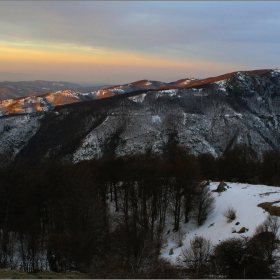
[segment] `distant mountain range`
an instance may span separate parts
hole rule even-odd
[[[226,150],[237,144],[245,144],[250,146],[259,153],[269,149],[280,149],[280,136],[279,132],[280,112],[280,70],[267,69],[261,70],[232,72],[221,76],[202,79],[187,78],[170,83],[146,80],[84,92],[80,92],[73,84],[60,84],[61,89],[42,94],[32,94],[26,97],[4,100],[0,101],[0,152],[3,156],[2,162],[7,163],[12,161],[21,162],[38,163],[46,158],[57,157],[75,162],[99,157],[110,154],[122,155],[140,153],[149,148],[157,153],[161,153],[168,143],[176,143],[189,148],[191,152],[196,154],[208,152],[215,156],[219,156]]]
[[[88,92],[93,91],[104,88],[110,85],[100,85],[84,86],[77,84],[66,82],[61,82],[63,81],[57,82],[51,81],[35,80],[37,81],[32,81],[10,82],[11,81],[0,82],[0,100],[27,97],[35,96],[66,89],[79,92]]]
[[[6,82],[0,83],[0,106],[0,116],[4,115],[20,113],[32,113],[38,111],[48,111],[57,106],[84,101],[104,98],[140,90],[156,90],[158,91],[171,89],[202,88],[212,83],[222,81],[237,73],[238,72],[233,72],[224,75],[203,79],[188,78],[169,83],[162,82],[158,81],[142,80],[123,85],[112,86],[108,87],[97,87],[85,88],[79,85],[65,82],[31,81],[33,82]],[[247,73],[250,75],[259,75],[268,71],[266,70],[258,70],[254,71],[240,72],[241,73]],[[86,90],[92,90],[87,92]]]

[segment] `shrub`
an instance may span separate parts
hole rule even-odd
[[[179,229],[175,236],[175,242],[178,247],[182,247],[183,245],[183,239],[186,233],[187,232],[180,230],[182,229]]]
[[[227,278],[232,279],[236,278],[243,279],[247,278],[251,279],[255,278],[259,279],[264,278],[271,278],[271,273],[268,262],[266,262],[263,251],[256,243],[253,239],[246,237],[237,238],[233,237],[234,238],[229,238],[221,242],[214,247],[213,254],[211,257],[211,261],[213,262],[213,274],[219,277],[215,278]]]
[[[278,253],[280,245],[279,243],[280,223],[280,218],[276,216],[271,216],[269,215],[265,221],[256,228],[253,238],[257,241],[258,245],[263,251],[268,261],[272,261]]]
[[[173,255],[174,251],[173,253],[173,248],[171,247],[169,251],[169,255]]]
[[[229,223],[233,221],[236,217],[236,211],[232,206],[228,206],[227,209],[225,209],[223,213],[222,213],[224,217],[228,218],[227,219],[228,224]]]

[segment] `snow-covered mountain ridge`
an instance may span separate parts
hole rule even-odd
[[[40,95],[28,96],[27,97],[8,99],[0,100],[0,116],[5,115],[21,113],[33,113],[39,111],[48,111],[57,106],[79,102],[105,98],[120,94],[127,93],[139,90],[160,90],[179,89],[199,87],[209,84],[216,83],[223,91],[226,82],[229,78],[238,73],[242,74],[244,72],[234,72],[216,77],[204,79],[186,78],[173,82],[167,83],[156,81],[142,80],[128,84],[116,86],[113,86],[87,93],[82,93],[67,89],[48,93]],[[255,71],[248,71],[250,76]],[[263,69],[258,71],[264,71]]]
[[[91,92],[86,93],[78,92],[71,90],[66,89],[39,95],[36,95],[19,98],[8,99],[0,100],[0,115],[6,115],[22,113],[32,113],[42,111],[49,111],[57,106],[69,104],[79,102],[92,100],[105,98],[120,94],[126,93],[138,90],[151,90],[160,88],[167,85],[166,83],[154,81],[142,80],[133,83],[119,86],[115,86],[102,89]]]
[[[208,152],[215,156],[219,156],[226,150],[237,144],[247,144],[260,154],[263,150],[280,149],[279,123],[280,119],[280,70],[261,70],[246,72],[235,72],[217,77],[200,80],[188,79],[166,84],[145,80],[122,86],[109,88],[106,92],[111,92],[112,96],[107,98],[99,98],[107,95],[104,89],[92,93],[80,95],[74,91],[66,90],[35,97],[29,97],[23,100],[1,101],[3,115],[0,119],[0,153],[7,154],[8,161],[14,160],[19,161],[38,162],[51,157],[59,157],[75,162],[97,158],[110,154],[123,155],[141,153],[149,148],[156,153],[161,153],[168,143],[176,143],[190,149],[193,154]]]

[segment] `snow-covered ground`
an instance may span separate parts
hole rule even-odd
[[[203,225],[198,227],[193,220],[181,227],[180,232],[174,233],[172,231],[172,225],[167,225],[167,232],[170,230],[169,234],[167,234],[167,246],[162,251],[162,256],[172,262],[175,262],[177,257],[180,255],[182,248],[189,245],[191,239],[195,236],[202,236],[211,239],[213,245],[217,244],[221,241],[229,237],[250,236],[254,234],[256,227],[264,221],[269,214],[263,209],[257,205],[263,202],[269,202],[280,201],[280,187],[276,187],[261,185],[252,185],[240,183],[226,183],[229,188],[225,191],[221,193],[213,192],[213,196],[215,197],[215,208]],[[222,213],[228,208],[230,206],[236,210],[236,219],[229,223]],[[233,233],[234,229],[237,233],[243,226],[249,230],[243,234]],[[215,190],[219,184],[219,182],[212,182],[210,185],[211,190]],[[183,245],[182,247],[178,247],[178,240],[179,234],[183,235],[182,239]],[[169,255],[170,248],[173,248],[173,254]],[[280,206],[280,205],[275,203],[274,206]]]

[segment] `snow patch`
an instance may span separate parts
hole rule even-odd
[[[102,155],[101,149],[99,144],[98,137],[97,133],[94,130],[87,135],[83,141],[82,145],[77,149],[73,156],[73,162],[75,163],[84,160],[90,160],[94,158],[100,158]],[[107,117],[105,121],[108,119]]]
[[[161,117],[157,115],[153,116],[152,117],[152,121],[153,123],[160,122],[161,122]]]
[[[220,91],[225,92],[226,92],[226,81],[228,80],[225,79],[220,81],[215,82],[215,84],[217,84],[220,90]]]
[[[278,203],[274,203],[272,206],[280,207],[280,202],[276,202]]]
[[[242,82],[245,82],[244,77],[245,76],[241,73],[239,72],[235,75],[237,75],[237,79]]]
[[[120,88],[116,88],[112,89],[109,91],[115,94],[121,94],[125,93],[125,90],[124,90]]]
[[[176,95],[177,95],[178,91],[178,89],[171,89],[169,90],[163,90],[156,93],[156,98],[161,97],[167,96],[172,97]]]
[[[132,102],[141,103],[144,101],[146,94],[145,92],[144,94],[142,94],[135,96],[132,97],[128,97],[128,99],[134,101]]]
[[[163,90],[162,93],[165,94],[166,94],[171,97],[176,95],[178,91],[178,89],[172,89],[170,90]]]
[[[166,230],[171,232],[168,236],[167,246],[162,250],[161,255],[175,264],[177,257],[181,254],[181,249],[188,245],[191,239],[196,236],[203,236],[210,239],[214,245],[229,237],[252,236],[256,228],[256,227],[264,221],[269,214],[257,205],[263,202],[272,202],[280,199],[280,187],[276,187],[261,185],[255,185],[236,183],[226,183],[229,187],[226,191],[221,193],[213,192],[213,196],[215,197],[215,210],[210,214],[205,222],[202,226],[198,227],[192,219],[189,223],[181,225],[181,232],[185,233],[183,240],[183,247],[177,247],[175,240],[177,233],[172,233],[172,224],[168,225]],[[232,206],[236,211],[236,219],[229,223],[222,213],[228,206]],[[219,184],[219,182],[213,182],[209,184],[211,190],[215,190]],[[243,227],[248,228],[247,232],[240,234],[236,233]],[[169,255],[169,250],[173,247],[173,255]],[[274,204],[274,206],[280,206],[280,202]],[[268,193],[271,195],[262,195]],[[234,234],[233,231],[237,231]]]
[[[280,69],[275,69],[270,72],[271,76],[275,77],[276,76],[280,75]]]

